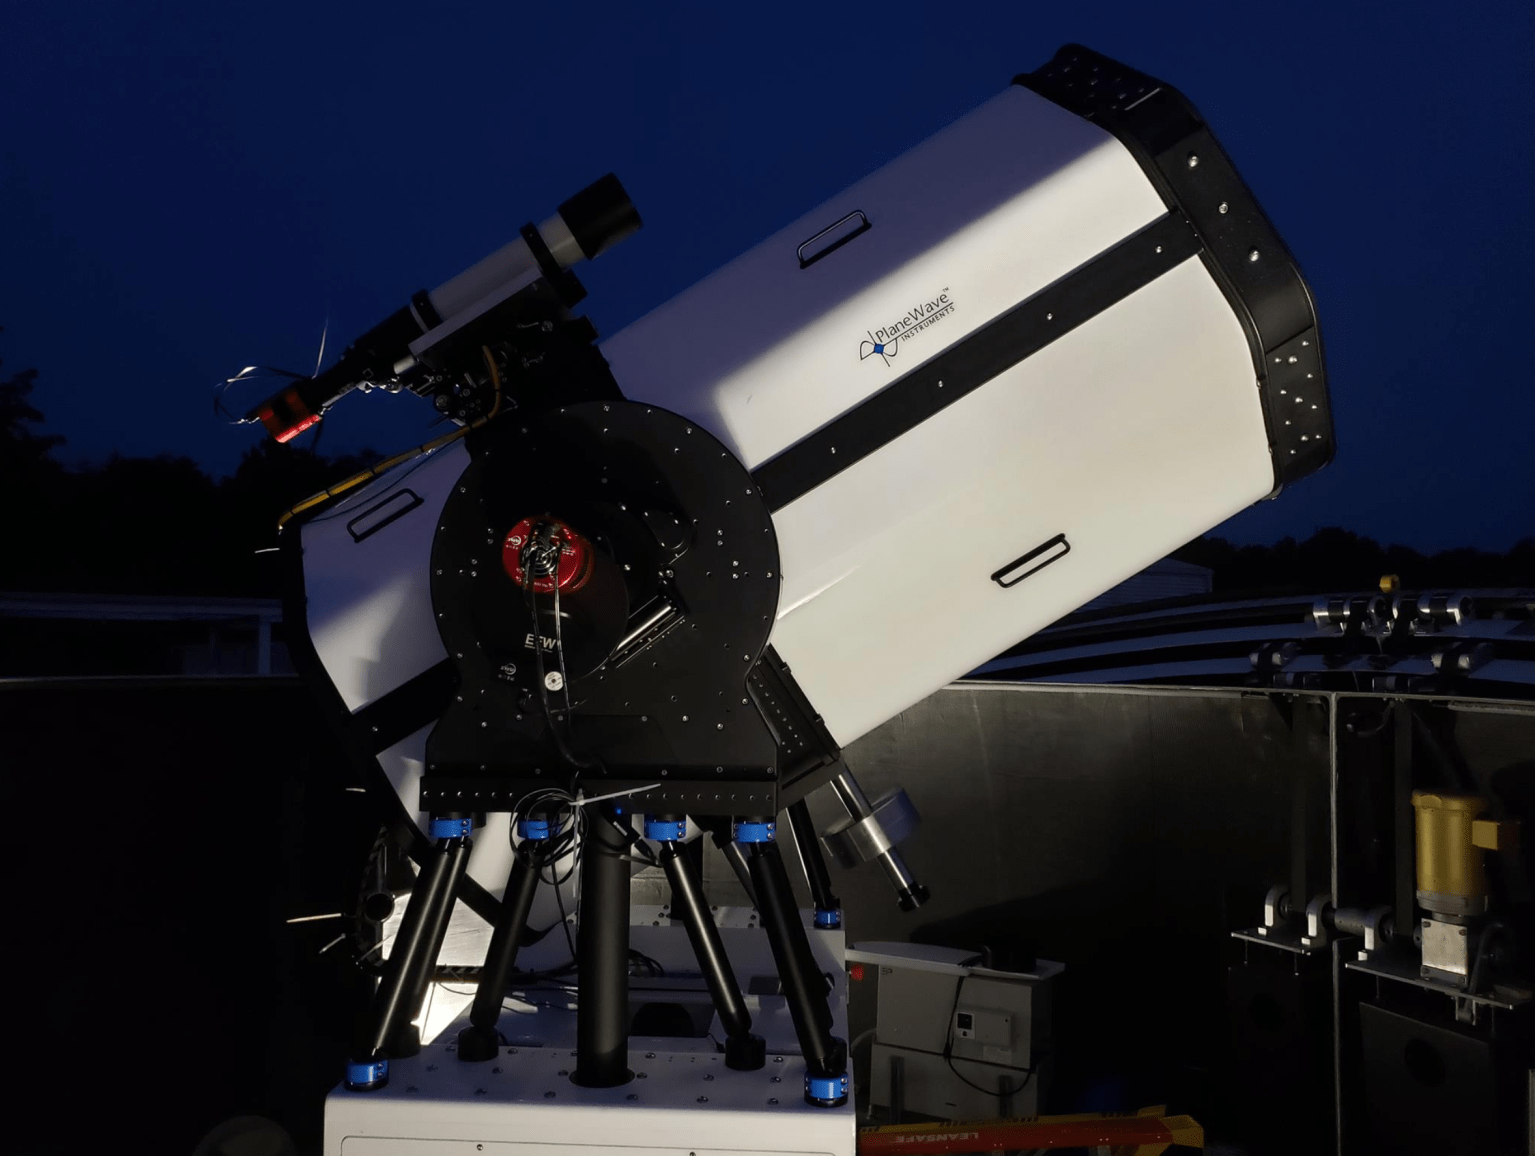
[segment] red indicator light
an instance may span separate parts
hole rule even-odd
[[[266,401],[255,412],[261,423],[278,443],[287,443],[321,420],[321,415],[311,410],[295,387],[289,387]]]
[[[852,963],[849,968],[849,975],[851,980],[856,981],[862,981],[864,978],[864,966],[860,963]]]
[[[280,443],[287,443],[320,421],[319,415],[310,415],[302,420],[297,424],[280,433],[274,435],[276,441]]]

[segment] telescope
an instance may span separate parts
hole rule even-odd
[[[403,1140],[853,1153],[841,911],[824,858],[881,864],[904,910],[928,898],[897,849],[918,819],[904,792],[869,799],[842,753],[853,740],[1207,530],[1327,464],[1334,445],[1316,308],[1296,263],[1192,103],[1166,84],[1076,45],[606,340],[573,308],[584,294],[572,271],[640,226],[617,178],[605,177],[498,251],[370,329],[326,373],[294,383],[250,412],[280,441],[294,436],[353,388],[415,391],[456,424],[448,438],[307,505],[284,525],[285,621],[294,661],[334,717],[422,866],[344,1080],[327,1105],[326,1152],[401,1152]],[[493,924],[473,1008],[442,1040],[423,1043],[414,1025],[456,901]],[[574,984],[511,1045],[501,1012],[508,990],[550,978],[527,966],[531,928],[561,924],[579,901]],[[630,968],[636,950],[692,977],[705,1031],[657,1035]],[[726,854],[755,908],[752,927],[720,927],[703,897],[692,839],[702,832]],[[632,927],[630,876],[635,864],[662,867],[673,896],[665,922]],[[781,842],[792,843],[815,907],[798,911]],[[820,832],[805,800],[828,791],[847,818]]]
[[[354,389],[380,387],[396,392],[406,389],[433,398],[438,410],[460,422],[485,413],[481,400],[469,397],[474,382],[461,380],[456,364],[479,336],[489,340],[510,325],[526,323],[531,303],[518,296],[536,284],[566,308],[575,305],[585,293],[568,271],[583,260],[591,260],[638,229],[641,222],[617,178],[610,173],[562,203],[555,214],[539,224],[524,224],[518,237],[434,289],[417,291],[407,304],[353,342],[331,368],[287,387],[252,408],[244,417],[246,422],[260,422],[275,440],[284,444],[318,423],[330,406]]]

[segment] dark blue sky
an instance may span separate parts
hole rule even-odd
[[[42,370],[37,402],[77,463],[122,454],[184,453],[223,473],[258,435],[211,420],[209,386],[251,362],[310,369],[325,318],[339,343],[491,250],[597,175],[617,171],[647,222],[640,234],[582,272],[596,324],[609,334],[1078,39],[1181,87],[1203,111],[1303,265],[1319,300],[1338,432],[1339,458],[1327,471],[1222,528],[1230,538],[1261,543],[1330,523],[1429,550],[1468,543],[1498,550],[1535,531],[1535,403],[1530,402],[1529,337],[1535,325],[1535,140],[1527,73],[1535,53],[1535,4],[1314,3],[745,5],[607,4],[132,5],[101,3],[5,4],[0,19],[0,358]],[[419,400],[377,397],[346,402],[327,423],[327,449],[393,448],[416,436],[430,415]]]

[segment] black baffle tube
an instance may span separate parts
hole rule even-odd
[[[839,1076],[846,1071],[846,1045],[831,1034],[832,1021],[826,982],[814,961],[807,932],[800,919],[779,849],[775,843],[751,843],[749,861],[761,914],[793,1024],[810,1074],[820,1077]]]
[[[473,839],[466,835],[437,839],[431,859],[411,893],[379,987],[375,995],[362,1057],[395,1056],[416,1050],[405,1041],[408,1030],[420,1009],[424,992],[447,929],[457,885],[467,865]]]
[[[532,863],[530,853],[537,854],[542,841],[528,840],[516,852],[470,1014],[471,1026],[460,1031],[458,1055],[461,1061],[477,1061],[495,1058],[499,1048],[497,1028],[505,996],[539,881],[538,869]]]
[[[821,853],[818,837],[805,800],[801,799],[788,808],[791,831],[806,874],[807,882],[818,911],[839,911],[841,906],[840,899],[834,892],[824,857]]]
[[[630,887],[629,866],[625,856],[631,843],[619,825],[624,820],[604,805],[603,814],[590,816],[582,852],[580,921],[578,935],[577,1065],[572,1081],[584,1087],[613,1087],[627,1083],[633,1076],[627,1068]]]
[[[729,1036],[742,1036],[751,1033],[751,1018],[718,931],[687,858],[676,841],[661,842],[660,858],[671,888],[673,914],[680,914],[723,1027]]]

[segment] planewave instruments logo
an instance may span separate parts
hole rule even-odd
[[[904,345],[917,338],[926,330],[954,313],[955,306],[947,286],[931,299],[917,303],[898,320],[889,325],[867,332],[867,339],[860,342],[859,357],[861,361],[876,355],[880,356],[888,366]]]

